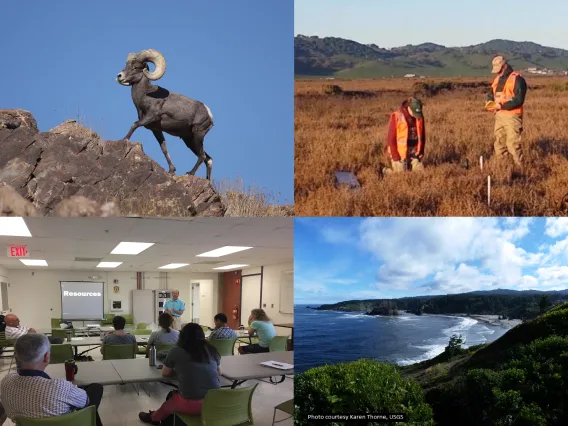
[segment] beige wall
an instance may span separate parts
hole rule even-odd
[[[60,281],[105,281],[105,312],[109,312],[110,300],[121,300],[124,314],[132,314],[132,298],[131,291],[136,289],[136,272],[67,271],[39,270],[34,271],[24,270],[9,270],[9,302],[11,310],[19,316],[23,324],[37,328],[50,328],[50,319],[61,315]],[[204,283],[202,290],[206,300],[201,303],[201,313],[211,316],[219,302],[218,281],[219,274],[215,273],[195,273],[173,272],[164,273],[154,272],[145,272],[142,277],[143,289],[180,289],[180,299],[186,303],[186,310],[182,318],[182,323],[191,321],[190,305],[190,283],[197,280]],[[113,294],[113,288],[116,284],[120,289],[118,294]],[[89,276],[101,276],[101,279],[90,279]],[[118,284],[112,282],[118,278]],[[0,277],[3,272],[0,267]]]
[[[281,264],[264,266],[263,271],[262,294],[262,307],[273,322],[274,324],[283,323],[294,323],[293,314],[284,314],[279,312],[280,290],[280,284],[281,272],[293,270],[293,262]],[[260,273],[260,268],[251,268],[242,270],[242,275],[247,275],[256,273]],[[283,328],[277,327],[277,331],[278,335],[289,335],[292,330]]]

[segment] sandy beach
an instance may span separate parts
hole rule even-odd
[[[499,315],[476,315],[458,314],[455,316],[468,317],[490,325],[499,326],[507,328],[512,328],[523,322],[519,319],[515,319],[499,320]]]

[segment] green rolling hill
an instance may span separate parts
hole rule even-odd
[[[297,35],[295,39],[295,76],[300,77],[372,78],[383,77],[402,77],[407,74],[430,77],[463,77],[486,76],[490,74],[491,59],[497,55],[504,55],[515,69],[522,70],[530,68],[547,69],[557,73],[562,73],[568,69],[568,50],[543,46],[532,42],[520,42],[505,40],[492,40],[481,44],[463,47],[448,47],[430,43],[411,45],[389,49],[382,48],[374,44],[367,45],[340,38]]]

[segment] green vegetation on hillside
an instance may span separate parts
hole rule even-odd
[[[461,313],[473,315],[501,315],[511,319],[527,319],[536,317],[542,311],[541,302],[542,294],[525,294],[521,292],[512,294],[475,294],[471,293],[437,296],[427,296],[387,300],[392,308],[419,314],[456,314]],[[326,304],[315,309],[322,310],[332,310],[353,312],[360,311],[369,312],[381,306],[386,300],[364,300],[360,301],[346,301],[335,304]],[[563,291],[547,294],[546,304],[556,303],[568,297]]]
[[[358,78],[401,77],[407,74],[432,77],[461,77],[489,76],[491,60],[495,55],[504,55],[516,69],[520,70],[535,67],[541,69],[547,68],[557,71],[568,70],[568,51],[539,45],[531,42],[518,42],[506,40],[492,40],[486,43],[464,47],[447,47],[430,43],[425,43],[415,46],[410,45],[391,49],[385,49],[373,44],[367,45],[335,37],[307,37],[299,34],[295,39],[295,74],[305,76],[333,76],[341,78]]]
[[[304,425],[308,414],[320,414],[352,411],[357,413],[399,411],[420,414],[406,425],[471,426],[559,426],[568,424],[568,302],[556,306],[534,319],[517,326],[492,343],[463,349],[459,336],[452,336],[445,352],[428,361],[400,368],[370,360],[315,368],[297,376],[295,383],[296,425]],[[423,389],[424,401],[416,390],[416,383]],[[433,413],[434,424],[430,422],[429,408]],[[322,423],[330,425],[342,423]]]

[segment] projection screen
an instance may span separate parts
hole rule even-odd
[[[68,281],[60,281],[61,291],[61,311],[63,320],[99,320],[103,319],[104,311],[104,282]]]

